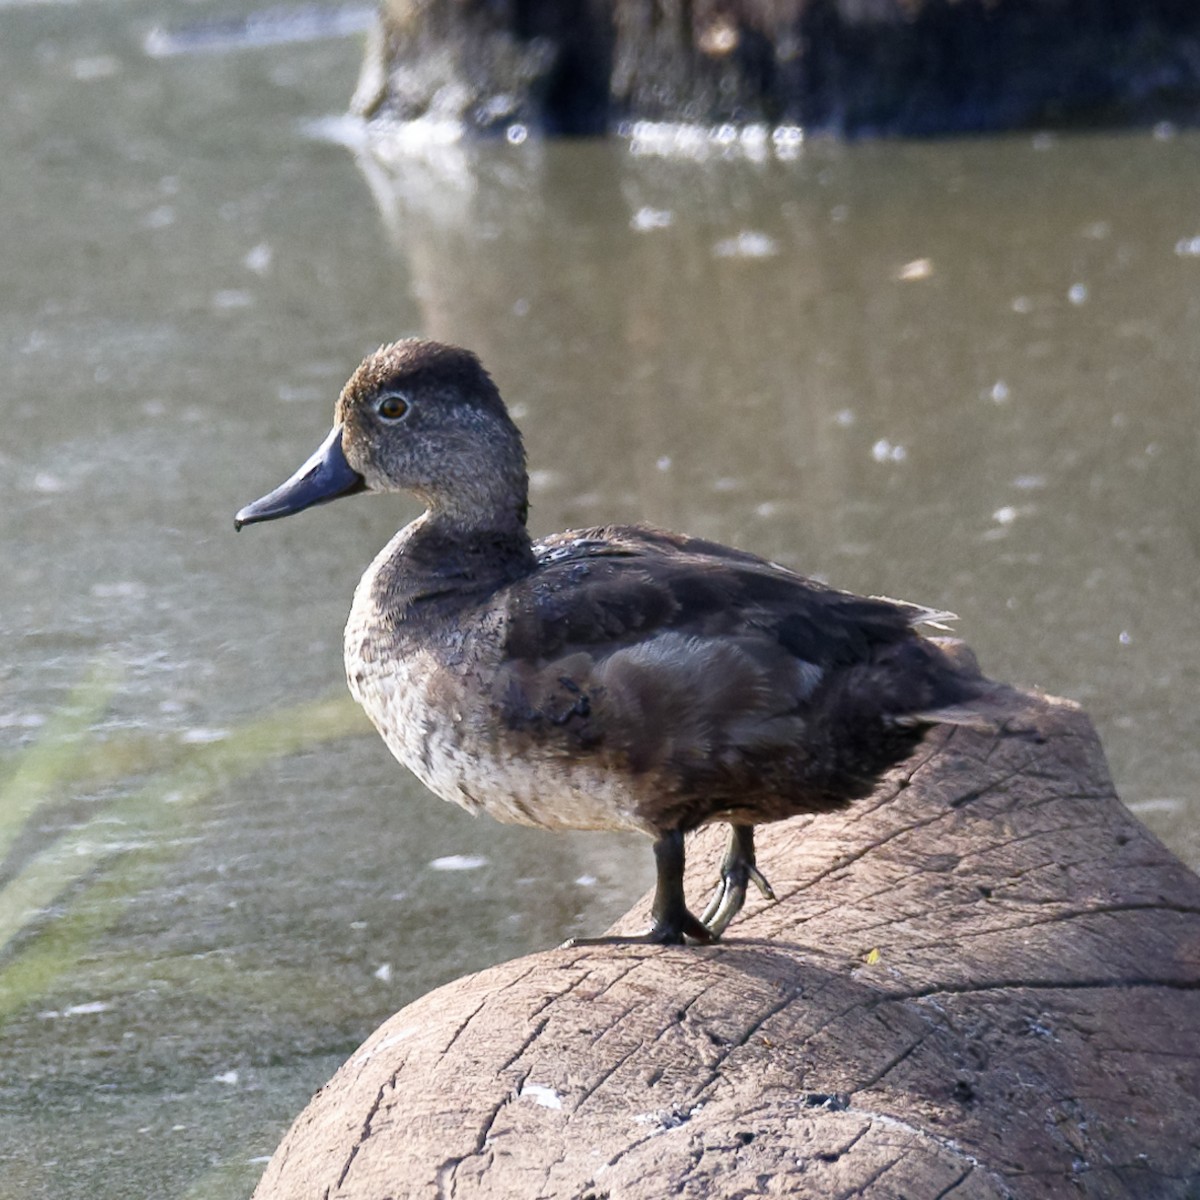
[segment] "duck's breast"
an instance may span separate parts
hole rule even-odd
[[[655,833],[643,815],[646,799],[639,794],[652,780],[633,780],[596,755],[571,755],[565,746],[533,746],[513,729],[503,701],[505,622],[501,612],[462,614],[460,619],[417,632],[381,615],[357,598],[345,631],[345,661],[349,688],[395,757],[435,794],[474,813],[483,812],[499,821],[551,829],[609,829]]]

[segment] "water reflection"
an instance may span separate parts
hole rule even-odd
[[[1100,723],[1123,795],[1193,863],[1200,862],[1192,786],[1196,776],[1196,418],[1197,138],[1117,137],[842,147],[806,142],[788,162],[635,156],[621,143],[450,146],[418,156],[357,138],[352,150],[311,133],[312,122],[343,107],[359,58],[354,45],[311,43],[245,54],[147,60],[136,48],[159,13],[114,1],[73,10],[69,28],[52,5],[9,10],[0,66],[6,103],[0,355],[5,375],[0,586],[0,751],[5,784],[20,776],[99,659],[119,672],[94,731],[31,792],[6,791],[3,884],[56,864],[0,962],[2,1191],[37,1197],[246,1194],[284,1125],[370,1028],[405,1001],[448,977],[601,925],[645,885],[645,848],[596,834],[562,838],[475,821],[425,796],[361,727],[341,688],[340,629],[358,573],[412,508],[377,500],[312,512],[254,539],[232,534],[231,513],[291,470],[326,428],[337,387],[365,350],[415,331],[472,345],[492,368],[528,436],[536,531],[640,518],[742,545],[847,586],[951,607],[993,675],[1080,697]],[[328,699],[328,738],[304,723]],[[276,730],[244,759],[239,738]],[[191,803],[177,797],[191,769],[201,771]]]

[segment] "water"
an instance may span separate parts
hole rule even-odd
[[[604,926],[649,883],[647,846],[604,835],[556,837],[476,821],[420,794],[341,698],[340,631],[356,576],[412,505],[356,498],[234,536],[232,512],[288,475],[325,434],[338,386],[366,349],[416,331],[464,342],[483,354],[528,434],[537,532],[603,520],[644,519],[739,544],[846,586],[952,608],[991,675],[1080,699],[1100,726],[1122,796],[1187,861],[1199,865],[1197,694],[1197,425],[1200,137],[1148,134],[854,146],[784,143],[785,156],[718,145],[693,158],[605,143],[430,148],[407,159],[369,151],[338,120],[359,66],[356,40],[330,40],[154,59],[142,47],[163,14],[145,3],[99,0],[89,6],[2,5],[0,162],[0,363],[5,381],[0,459],[1,780],[41,744],[45,761],[6,789],[0,829],[6,890],[0,916],[20,931],[0,963],[0,1197],[248,1196],[285,1125],[371,1028],[410,998],[455,975]],[[197,5],[187,15],[223,22],[230,7]],[[102,715],[61,720],[72,698]]]

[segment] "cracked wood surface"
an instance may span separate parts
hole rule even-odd
[[[936,729],[916,754],[849,812],[795,820],[759,829],[760,862],[779,895],[775,905],[752,902],[718,947],[564,947],[500,965],[439,988],[399,1012],[370,1037],[299,1117],[266,1169],[255,1200],[399,1200],[403,1197],[571,1197],[581,1200],[773,1196],[990,1200],[1005,1197],[1194,1197],[1200,1193],[1200,881],[1119,804],[1088,717],[1067,702],[1031,697],[1002,734]],[[691,842],[688,882],[693,905],[710,887],[725,834],[708,829]],[[645,900],[617,926],[631,932],[645,924]]]

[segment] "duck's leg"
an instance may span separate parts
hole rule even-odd
[[[702,943],[714,942],[717,936],[687,909],[683,884],[685,857],[684,834],[677,830],[662,834],[654,843],[656,867],[656,887],[652,907],[652,926],[646,933],[638,935],[612,935],[571,939],[568,945],[630,944],[683,944],[686,939]]]
[[[681,944],[687,938],[704,943],[716,940],[716,936],[688,910],[684,893],[684,877],[685,855],[684,834],[677,830],[662,835],[654,843],[656,866],[656,888],[651,912],[653,923],[651,929],[642,937],[647,941],[665,944]]]
[[[771,886],[756,865],[753,826],[732,824],[730,840],[720,868],[721,881],[701,919],[714,939],[719,938],[733,918],[738,914],[744,905],[748,882],[752,882],[766,899],[776,899]]]

